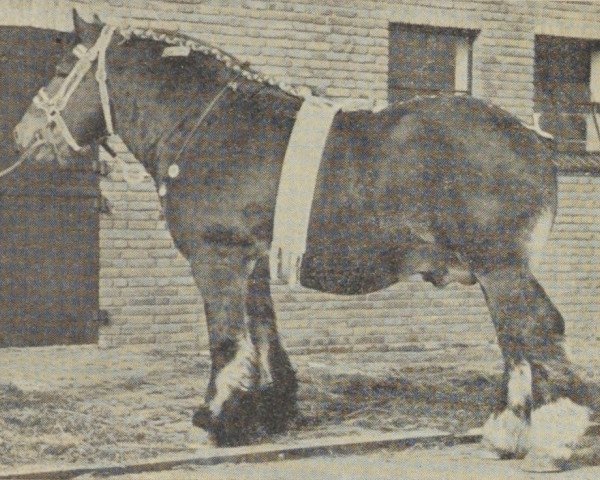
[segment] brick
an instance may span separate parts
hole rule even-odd
[[[126,282],[127,286],[136,287],[140,287],[144,286],[149,287],[154,286],[157,284],[157,280],[155,278],[151,277],[148,277],[144,278],[130,278],[126,280]]]

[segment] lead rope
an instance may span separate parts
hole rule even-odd
[[[18,168],[18,167],[26,161],[27,157],[23,156],[21,156],[18,160],[8,167],[1,171],[0,172],[0,178],[1,178],[8,175]]]

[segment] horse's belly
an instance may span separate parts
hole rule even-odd
[[[325,292],[348,295],[374,292],[399,281],[400,261],[402,246],[386,241],[386,234],[381,229],[375,217],[361,212],[346,210],[337,214],[317,216],[316,220],[311,222],[307,242],[307,250],[303,257],[300,273],[300,283],[305,287]]]
[[[343,253],[308,252],[304,255],[300,275],[300,283],[305,287],[325,292],[348,295],[366,293],[380,290],[397,282],[399,278],[397,264],[397,257],[394,251],[384,251],[373,249],[364,251],[362,255]]]

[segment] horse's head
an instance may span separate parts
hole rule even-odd
[[[112,124],[109,102],[106,87],[105,53],[112,38],[114,30],[101,24],[96,18],[94,22],[88,24],[74,10],[74,19],[76,39],[76,47],[64,55],[56,69],[56,74],[47,86],[39,91],[18,125],[14,128],[14,136],[17,148],[21,153],[21,157],[41,162],[57,161],[64,166],[83,156],[78,154],[88,146],[112,133]]]

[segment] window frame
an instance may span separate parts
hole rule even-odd
[[[589,83],[591,110],[586,119],[586,152],[591,153],[600,152],[600,45],[593,44],[590,51],[590,72]]]
[[[538,66],[537,46],[539,41],[551,39],[555,44],[552,48],[560,49],[560,42],[576,41],[585,44],[585,62],[588,66],[585,85],[589,97],[583,102],[574,101],[566,105],[573,107],[585,105],[590,108],[580,114],[585,121],[585,138],[579,143],[584,144],[583,151],[572,150],[568,148],[564,148],[564,153],[574,155],[600,152],[600,42],[596,39],[565,36],[542,33],[535,35],[535,46],[536,52],[534,56],[535,68],[537,72]],[[539,90],[539,78],[534,78],[534,87],[536,98],[534,121],[539,119],[544,112],[539,111],[537,107],[537,97]],[[569,142],[569,138],[564,136],[562,132],[554,136],[560,141]],[[557,83],[554,79],[546,79],[546,84]],[[593,111],[595,107],[597,112],[596,116],[597,124],[594,122]],[[568,110],[558,110],[558,113],[568,114]],[[548,65],[553,61],[549,56],[546,60]]]
[[[430,90],[431,94],[439,94],[472,95],[473,87],[473,59],[474,43],[480,32],[480,29],[460,28],[449,26],[433,26],[414,23],[408,23],[399,21],[389,22],[388,30],[389,32],[389,65],[388,72],[389,76],[388,87],[388,98],[392,100],[393,91],[399,88],[392,86],[392,48],[399,46],[392,44],[394,29],[404,29],[420,32],[426,34],[439,34],[448,35],[456,38],[454,45],[454,77],[453,90]],[[415,96],[424,94],[415,89]]]

